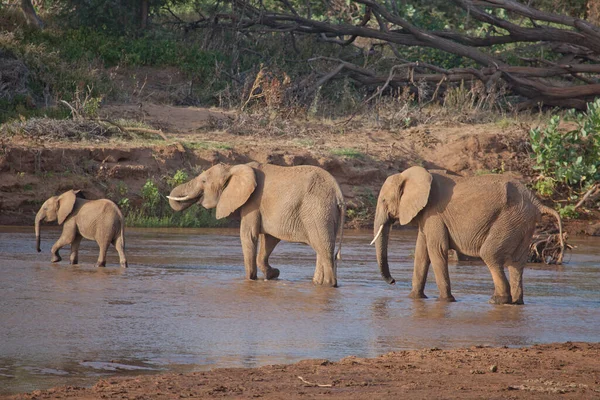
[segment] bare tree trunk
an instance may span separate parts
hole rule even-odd
[[[147,24],[149,11],[149,0],[141,0],[141,10],[140,27],[143,31],[147,28]]]
[[[21,8],[24,15],[29,25],[34,26],[39,29],[44,29],[44,23],[38,16],[32,4],[31,0],[21,0]]]

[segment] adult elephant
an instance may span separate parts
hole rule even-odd
[[[44,202],[37,214],[35,220],[36,249],[40,253],[40,223],[45,220],[51,222],[57,220],[59,225],[63,225],[62,234],[52,248],[52,262],[62,261],[58,251],[67,244],[71,244],[70,264],[77,264],[79,247],[82,238],[96,241],[100,249],[96,267],[102,267],[106,266],[106,255],[108,247],[112,243],[118,251],[121,267],[127,268],[127,262],[124,249],[125,244],[124,235],[124,223],[123,216],[117,205],[108,199],[88,200],[81,195],[79,190],[70,190],[58,196],[52,196]]]
[[[253,280],[257,279],[257,243],[260,235],[261,242],[258,265],[267,280],[279,277],[279,270],[270,266],[268,259],[275,246],[282,240],[305,243],[311,246],[317,254],[316,267],[313,278],[314,283],[337,287],[337,274],[334,253],[337,234],[340,230],[340,241],[336,259],[340,257],[345,208],[342,192],[336,181],[327,171],[315,166],[301,166],[285,167],[253,162],[252,163],[232,166],[219,164],[212,167],[188,182],[174,188],[168,197],[170,206],[178,212],[197,202],[207,209],[216,208],[216,218],[221,219],[237,211],[241,219],[240,234],[244,258],[246,278]]]
[[[411,167],[401,173],[388,177],[379,193],[374,226],[377,259],[382,277],[390,284],[396,283],[390,274],[387,256],[387,249],[390,227],[397,220],[402,226],[414,222],[419,227],[414,258],[414,270],[410,298],[426,298],[424,291],[429,265],[433,266],[436,281],[442,300],[453,301],[448,270],[447,254],[450,248],[464,255],[483,259],[492,274],[495,290],[490,302],[494,304],[523,304],[522,276],[536,222],[543,213],[554,216],[558,222],[562,246],[562,226],[560,217],[556,211],[541,204],[529,190],[520,183],[500,175],[486,175],[471,177],[462,177],[439,171],[428,171],[421,167]],[[503,267],[509,267],[510,284],[506,278]]]

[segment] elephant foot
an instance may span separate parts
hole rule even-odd
[[[509,304],[513,301],[510,300],[512,300],[510,296],[500,296],[494,295],[490,298],[489,303],[492,304],[499,304],[497,305],[504,304]]]
[[[78,259],[71,259],[70,262],[71,265],[77,265],[78,263]]]
[[[280,270],[276,268],[270,268],[266,270],[265,275],[265,280],[270,280],[278,278],[280,274]]]
[[[106,266],[106,262],[104,261],[102,262],[98,262],[94,265],[98,268],[100,267],[104,267]]]
[[[518,300],[513,302],[512,304],[517,305],[524,305],[524,303],[523,299],[518,299]]]
[[[414,299],[425,299],[429,298],[423,293],[425,292],[415,291],[414,290],[410,292],[408,297]]]
[[[325,279],[324,279],[320,282],[313,279],[313,284],[320,286],[325,286],[337,288],[338,287],[337,280],[333,280],[333,281]]]
[[[128,268],[128,264],[127,261],[122,262],[120,264],[121,268]]]
[[[62,259],[59,254],[54,254],[51,259],[51,262],[56,263],[56,262],[60,262]]]
[[[447,296],[441,296],[437,299],[438,301],[447,302],[456,302],[456,299],[451,295]]]

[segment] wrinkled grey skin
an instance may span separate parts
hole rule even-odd
[[[216,217],[220,219],[237,212],[241,218],[240,233],[247,279],[257,280],[257,265],[268,280],[279,277],[279,270],[270,266],[268,259],[275,246],[282,240],[309,244],[316,252],[317,259],[313,282],[320,285],[337,286],[337,269],[334,255],[336,236],[340,232],[338,259],[341,249],[342,231],[345,208],[342,192],[334,178],[325,170],[312,166],[284,167],[265,164],[251,163],[233,166],[220,164],[212,167],[188,182],[174,188],[168,197],[171,207],[178,212],[197,202],[207,209],[216,208]],[[260,236],[261,244],[257,260],[257,244]]]
[[[58,221],[59,225],[63,225],[62,234],[52,248],[52,262],[62,261],[58,251],[67,244],[71,245],[70,261],[72,265],[78,263],[78,252],[80,243],[83,238],[96,241],[100,248],[99,256],[96,265],[103,268],[106,264],[106,252],[111,243],[115,246],[119,254],[121,267],[128,267],[124,249],[124,223],[123,216],[117,205],[108,199],[88,200],[77,196],[79,191],[70,190],[58,196],[54,196],[46,200],[37,213],[35,221],[36,249],[40,253],[40,223],[45,220],[49,222]]]
[[[448,269],[448,250],[453,249],[463,256],[480,257],[488,266],[493,278],[495,290],[490,302],[494,304],[523,304],[522,276],[536,222],[542,214],[549,214],[557,219],[562,240],[562,226],[560,218],[556,211],[541,204],[530,191],[519,182],[500,175],[486,175],[466,178],[439,171],[429,172],[421,167],[411,167],[403,172],[388,177],[380,191],[377,206],[374,227],[377,260],[382,277],[390,284],[396,283],[390,274],[387,256],[387,250],[390,228],[396,220],[404,225],[412,222],[418,226],[418,233],[414,259],[414,270],[410,298],[425,298],[424,289],[429,267],[432,263],[441,300],[454,301],[451,291]],[[505,278],[504,267],[509,268],[510,282]]]

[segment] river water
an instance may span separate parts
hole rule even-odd
[[[351,355],[371,357],[395,350],[436,347],[443,348],[478,345],[517,346],[566,341],[600,341],[600,238],[575,238],[570,241],[576,246],[563,266],[531,265],[524,273],[525,306],[499,306],[486,303],[494,289],[489,271],[481,262],[451,263],[450,274],[456,303],[438,302],[434,277],[431,271],[426,288],[427,300],[409,300],[415,232],[411,230],[393,231],[390,243],[390,267],[398,284],[390,286],[379,277],[374,248],[368,245],[372,234],[366,231],[346,231],[338,273],[339,289],[312,286],[315,256],[310,246],[280,242],[271,257],[271,265],[281,269],[280,280],[246,282],[238,231],[234,229],[128,229],[127,238],[128,269],[119,269],[116,251],[110,247],[107,268],[96,269],[97,244],[83,240],[80,251],[80,266],[68,265],[68,248],[62,250],[63,262],[50,264],[50,248],[61,232],[45,225],[42,229],[42,253],[35,253],[33,228],[0,227],[0,394],[28,391],[59,385],[92,385],[100,376],[178,371],[182,372],[219,367],[251,367],[275,363],[288,363],[307,358],[339,359]]]

